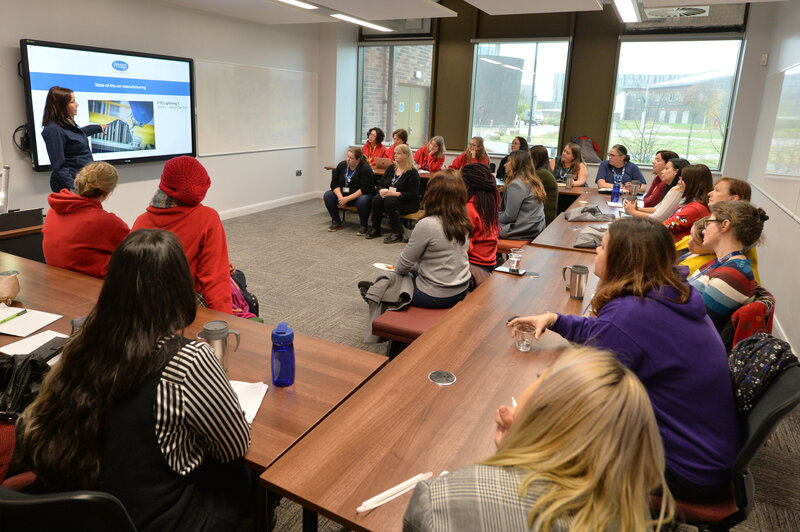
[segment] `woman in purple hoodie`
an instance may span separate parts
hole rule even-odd
[[[711,501],[725,499],[729,493],[730,469],[740,447],[739,429],[726,352],[719,335],[707,315],[701,294],[685,282],[685,267],[676,268],[676,254],[672,235],[664,226],[645,217],[618,220],[610,225],[597,252],[594,269],[600,281],[592,301],[593,316],[585,317],[548,313],[511,320],[509,327],[523,321],[534,326],[536,339],[548,328],[570,341],[610,350],[637,375],[647,389],[658,423],[666,454],[666,479],[672,493],[678,500]]]

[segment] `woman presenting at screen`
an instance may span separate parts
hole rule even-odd
[[[104,132],[108,124],[93,124],[81,128],[77,126],[74,120],[78,107],[73,90],[53,85],[49,90],[46,100],[42,123],[43,127],[41,134],[44,140],[52,168],[50,183],[52,192],[59,192],[63,189],[72,190],[75,176],[80,169],[93,160],[88,137],[95,134]]]

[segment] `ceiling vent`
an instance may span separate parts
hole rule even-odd
[[[686,7],[674,7],[652,8],[645,8],[644,11],[647,18],[654,19],[692,17],[707,17],[709,14],[709,6],[688,6]]]

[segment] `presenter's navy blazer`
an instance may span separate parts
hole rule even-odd
[[[52,192],[58,192],[64,189],[73,190],[74,178],[78,171],[93,160],[88,138],[90,136],[102,132],[101,126],[94,124],[80,128],[74,125],[62,125],[52,121],[44,125],[41,133],[44,140],[52,168],[50,183]]]

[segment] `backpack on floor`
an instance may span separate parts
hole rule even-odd
[[[231,276],[231,278],[236,286],[239,290],[242,298],[243,298],[247,305],[249,312],[259,317],[259,305],[257,297],[247,290],[246,279],[245,275],[242,271],[237,269]],[[236,295],[233,283],[231,287],[232,291],[232,295],[234,299],[234,306],[236,306]]]

